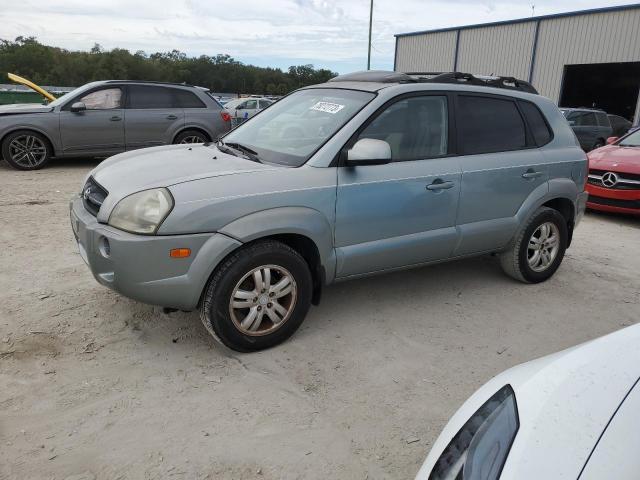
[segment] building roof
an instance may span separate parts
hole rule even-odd
[[[615,6],[577,11],[523,18],[511,20],[461,26],[435,29],[397,34],[393,35],[397,38],[402,37],[444,32],[463,30],[489,27],[539,21],[560,18],[586,15],[615,12],[636,9],[640,9],[640,3]]]

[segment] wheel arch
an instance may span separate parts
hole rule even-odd
[[[567,224],[568,238],[567,248],[571,244],[573,232],[575,224],[575,205],[569,198],[563,197],[557,197],[545,202],[542,206],[551,208],[559,212],[564,218]]]
[[[208,139],[208,141],[212,141],[213,139],[211,132],[210,132],[203,128],[199,126],[184,126],[179,130],[177,131],[172,140],[172,144],[175,144],[175,142],[178,136],[185,132],[190,130],[197,131],[205,135]]]
[[[3,146],[5,141],[8,136],[18,131],[31,131],[39,134],[43,136],[48,143],[52,153],[52,157],[55,157],[57,152],[56,151],[55,144],[52,140],[49,134],[48,134],[41,129],[31,126],[18,126],[12,128],[8,131],[4,133],[0,139],[0,148]]]

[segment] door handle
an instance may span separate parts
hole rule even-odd
[[[178,117],[175,115],[171,114],[167,116],[166,119],[171,120],[176,120]]]
[[[538,172],[531,169],[526,172],[522,174],[522,178],[527,179],[533,179],[541,177],[543,174],[542,172]]]
[[[450,181],[444,181],[440,179],[435,179],[434,182],[426,186],[426,189],[430,191],[436,191],[448,189],[452,188],[454,185],[454,183]]]
[[[119,116],[112,116],[110,119],[110,121],[119,121],[123,119]]]

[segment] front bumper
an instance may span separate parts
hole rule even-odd
[[[640,215],[640,190],[624,189],[613,189],[601,187],[596,185],[588,184],[587,189],[589,196],[587,203],[588,208],[601,211],[625,213],[636,215]]]
[[[100,223],[86,210],[79,197],[72,199],[70,206],[71,225],[82,257],[99,283],[130,298],[146,303],[185,310],[192,310],[197,307],[201,294],[213,269],[226,255],[242,244],[224,234],[210,233],[170,236],[148,236],[131,234]],[[187,258],[170,258],[169,251],[176,248],[191,248],[191,255]]]

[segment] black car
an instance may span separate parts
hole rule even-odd
[[[561,110],[575,134],[583,150],[588,151],[605,146],[607,138],[613,136],[613,129],[606,113],[601,110],[585,108],[561,108]]]
[[[613,131],[613,136],[618,137],[622,137],[630,130],[632,126],[632,122],[625,118],[618,115],[608,114],[608,117],[612,127]]]

